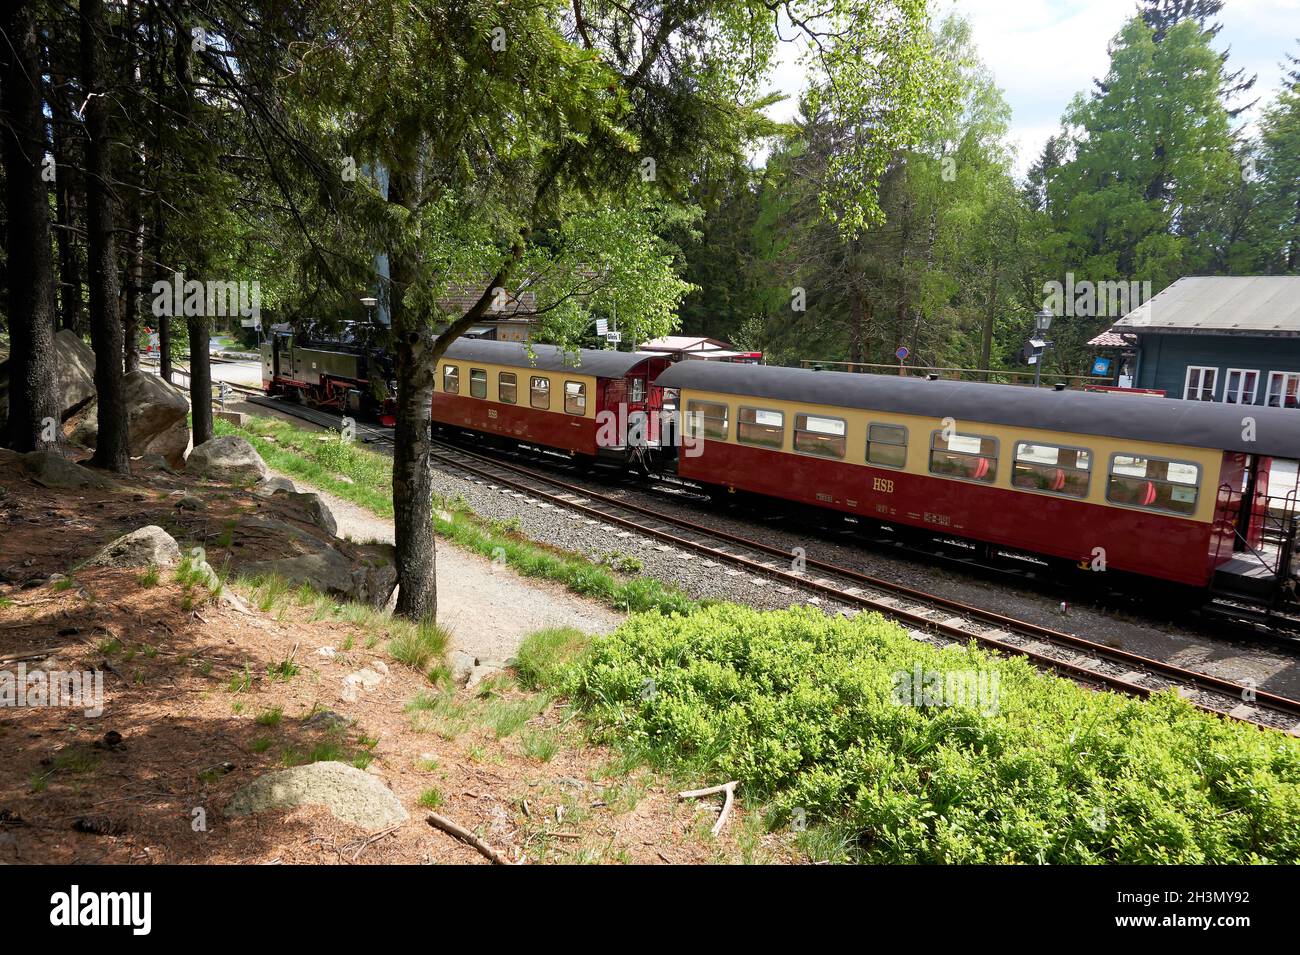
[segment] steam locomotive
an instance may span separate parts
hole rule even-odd
[[[268,395],[281,395],[354,417],[375,417],[387,427],[395,424],[396,386],[393,357],[385,342],[386,330],[369,323],[351,322],[328,328],[317,321],[295,326],[286,323],[271,326],[269,335],[261,347],[263,381]]]

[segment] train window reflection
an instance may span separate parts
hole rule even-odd
[[[532,376],[530,384],[530,401],[531,407],[541,410],[549,410],[550,404],[550,380],[544,377]]]
[[[515,373],[499,372],[498,383],[498,398],[501,403],[513,404],[517,404],[517,381]]]
[[[1107,495],[1108,501],[1126,505],[1187,515],[1195,513],[1199,493],[1200,467],[1194,463],[1128,454],[1112,455]]]
[[[1026,442],[1017,442],[1012,485],[1019,488],[1082,498],[1087,497],[1090,480],[1091,452],[1085,449]]]
[[[725,403],[692,400],[687,402],[687,413],[686,426],[688,433],[695,437],[702,437],[722,441],[727,441],[729,408]]]
[[[869,464],[898,468],[905,467],[907,454],[908,434],[906,427],[872,423],[868,428],[866,459]]]
[[[998,457],[998,439],[984,436],[960,434],[942,431],[933,431],[930,458],[930,472],[938,475],[954,477],[986,483],[992,483],[996,480]]]
[[[738,412],[737,442],[776,449],[782,448],[784,441],[784,413],[779,411],[745,407],[741,407]]]
[[[570,380],[564,383],[564,409],[566,413],[577,415],[585,415],[586,407],[586,387],[584,383]]]
[[[471,397],[483,399],[487,398],[487,375],[486,370],[482,369],[470,368],[470,391]]]
[[[443,377],[443,392],[451,394],[459,394],[459,369],[457,365],[449,365],[444,366]]]
[[[797,414],[795,419],[794,448],[797,451],[835,459],[844,459],[846,452],[846,423],[843,419],[807,414]]]

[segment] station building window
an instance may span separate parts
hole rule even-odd
[[[1200,467],[1193,463],[1128,454],[1114,454],[1111,460],[1107,499],[1114,503],[1187,515],[1195,513],[1198,498]]]
[[[1019,488],[1079,498],[1087,497],[1090,482],[1091,452],[1085,449],[1059,446],[1030,442],[1018,442],[1015,447],[1015,457],[1012,485]]]
[[[443,389],[444,393],[455,394],[459,394],[459,370],[458,366],[449,364],[444,366],[443,373]]]
[[[726,403],[692,400],[687,402],[687,417],[686,426],[690,435],[700,437],[721,441],[727,441],[729,422],[729,407]]]
[[[1295,408],[1300,407],[1300,373],[1290,372],[1272,372],[1269,379],[1267,404],[1271,407]]]
[[[1224,402],[1230,404],[1253,405],[1257,404],[1260,378],[1258,370],[1236,369],[1228,369],[1225,381]]]
[[[737,441],[746,444],[776,449],[782,448],[784,443],[784,413],[780,411],[747,407],[742,407],[738,409]]]
[[[474,398],[485,399],[487,396],[487,373],[485,369],[470,368],[470,395]]]
[[[906,464],[908,437],[908,432],[905,427],[885,424],[871,423],[868,427],[866,459],[869,464],[902,469]]]
[[[532,376],[530,383],[530,403],[532,408],[542,410],[550,410],[550,381],[547,377]]]
[[[846,456],[847,427],[844,419],[808,414],[797,414],[795,420],[794,440],[793,444],[796,451],[834,459],[842,459]]]
[[[932,434],[929,470],[933,474],[993,484],[996,479],[998,459],[998,439],[984,436],[951,433],[946,436],[942,430],[936,430]]]
[[[499,372],[498,379],[498,398],[501,403],[517,404],[517,379],[515,373]]]
[[[576,415],[585,415],[586,407],[586,387],[585,383],[569,380],[564,383],[564,409],[566,413]]]
[[[1188,366],[1186,374],[1184,399],[1189,400],[1214,401],[1218,373],[1219,369],[1214,367]]]

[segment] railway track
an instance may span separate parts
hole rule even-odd
[[[1023,656],[1042,669],[1064,675],[1080,683],[1143,698],[1171,689],[1202,710],[1300,737],[1300,701],[1292,699],[1018,619],[825,562],[609,496],[539,471],[435,440],[434,458],[497,491],[575,512],[590,522],[618,528],[618,534],[651,536],[663,550],[676,549],[684,559],[697,560],[704,572],[745,573],[852,608],[878,612],[905,625],[915,639],[976,643],[1001,654]],[[253,403],[274,408],[322,427],[339,428],[341,418],[319,410],[266,398],[256,390],[233,386]],[[357,424],[356,432],[361,441],[381,445],[392,442],[388,430]]]

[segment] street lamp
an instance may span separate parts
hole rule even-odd
[[[1030,359],[1035,367],[1034,386],[1037,389],[1040,385],[1042,362],[1047,348],[1051,347],[1052,342],[1045,340],[1045,335],[1049,330],[1054,317],[1051,311],[1045,307],[1035,314],[1035,324],[1036,336],[1031,339],[1027,350],[1030,354]]]
[[[367,310],[367,323],[372,324],[372,315],[371,310],[377,303],[377,298],[369,296],[360,298],[360,302]]]

